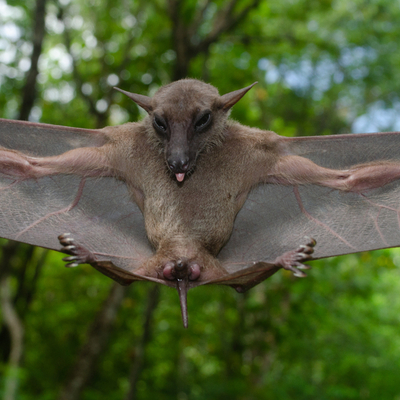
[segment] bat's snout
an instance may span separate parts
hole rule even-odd
[[[189,163],[190,165],[189,157],[185,156],[179,156],[174,158],[170,157],[167,161],[167,163],[170,170],[175,175],[178,182],[182,182],[184,180],[186,172],[189,170]]]
[[[172,172],[176,174],[179,173],[186,173],[189,167],[189,158],[187,157],[180,157],[176,159],[169,159],[168,162],[168,166],[171,171]]]

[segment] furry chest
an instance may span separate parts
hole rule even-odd
[[[176,190],[160,193],[156,196],[147,197],[144,204],[144,213],[146,229],[149,240],[157,247],[160,242],[177,237],[186,238],[190,241],[195,241],[214,252],[219,251],[220,247],[226,242],[231,233],[236,212],[236,195],[219,190],[206,189],[202,190],[180,190]]]

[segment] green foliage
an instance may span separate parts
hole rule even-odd
[[[201,399],[214,398],[257,399],[266,397],[277,399],[366,399],[371,398],[392,399],[399,395],[397,377],[400,366],[400,338],[398,334],[400,303],[398,292],[400,273],[400,254],[398,250],[385,250],[314,262],[308,278],[299,280],[285,272],[278,274],[245,295],[241,295],[226,287],[200,287],[189,294],[190,327],[187,331],[182,328],[176,291],[162,287],[160,302],[155,310],[151,341],[147,349],[147,357],[137,388],[138,399],[169,399],[180,398]],[[46,264],[34,303],[26,321],[26,352],[22,380],[23,398],[54,399],[69,371],[95,312],[108,292],[111,282],[88,266],[69,270],[60,267],[60,255],[53,253]],[[147,294],[152,284],[133,284],[123,303],[116,325],[105,352],[100,359],[94,376],[81,399],[90,400],[100,398],[121,399],[128,386],[128,372],[137,352],[135,347],[142,334]]]
[[[400,338],[398,334],[400,309],[399,284],[400,253],[396,249],[315,261],[307,279],[297,279],[282,271],[242,296],[225,287],[201,287],[189,293],[189,330],[182,329],[176,291],[161,287],[160,300],[154,312],[151,333],[137,385],[137,398],[142,399],[307,399],[399,399]],[[326,0],[322,1],[284,0],[279,2],[262,1],[231,29],[221,33],[213,43],[190,59],[188,75],[209,81],[223,93],[260,81],[234,108],[231,116],[245,124],[273,130],[287,136],[338,133],[355,129],[393,129],[397,127],[400,60],[397,49],[400,37],[398,4],[387,0],[365,1]],[[44,47],[39,65],[38,96],[30,118],[42,122],[91,128],[139,119],[141,114],[136,105],[110,88],[116,85],[126,90],[150,95],[162,85],[170,81],[176,67],[177,53],[172,32],[179,22],[185,27],[191,26],[198,12],[207,4],[197,31],[190,40],[195,43],[208,37],[220,12],[229,3],[222,1],[187,1],[61,0],[48,2]],[[32,301],[25,310],[25,352],[20,374],[19,399],[55,399],[69,375],[95,315],[113,283],[87,265],[70,270],[62,268],[59,254],[52,253],[46,259]],[[138,346],[143,334],[150,283],[134,283],[123,301],[113,332],[82,395],[83,400],[124,398],[129,386],[129,370],[139,357]],[[31,48],[34,1],[0,1],[0,27],[9,26],[8,30],[0,29],[0,117],[17,118]],[[12,281],[16,293],[20,284],[23,267],[14,259]],[[232,15],[236,15],[253,2],[249,0],[238,0]],[[177,20],[172,20],[169,13],[173,2],[182,4]],[[0,388],[6,363],[0,362]],[[16,302],[17,310],[22,313],[26,303]],[[34,280],[27,268],[27,282]],[[26,250],[20,249],[21,260]]]

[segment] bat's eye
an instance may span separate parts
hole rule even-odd
[[[165,133],[167,130],[167,125],[166,123],[161,117],[155,116],[153,121],[153,125],[156,130],[160,133]]]
[[[211,120],[211,112],[207,112],[201,116],[195,123],[195,129],[196,131],[200,131],[204,129],[210,124]]]

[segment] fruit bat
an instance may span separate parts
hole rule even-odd
[[[284,268],[301,277],[308,267],[302,263],[312,258],[319,258],[400,245],[400,133],[385,133],[292,138],[282,137],[272,132],[248,127],[228,119],[231,108],[254,85],[220,96],[215,87],[197,80],[185,79],[161,87],[152,98],[119,89],[148,113],[142,121],[96,130],[79,129],[28,122],[0,120],[0,236],[11,239],[65,252],[68,268],[87,262],[104,274],[124,285],[140,280],[148,280],[178,289],[184,325],[188,324],[186,299],[187,289],[206,284],[224,284],[243,292]]]

